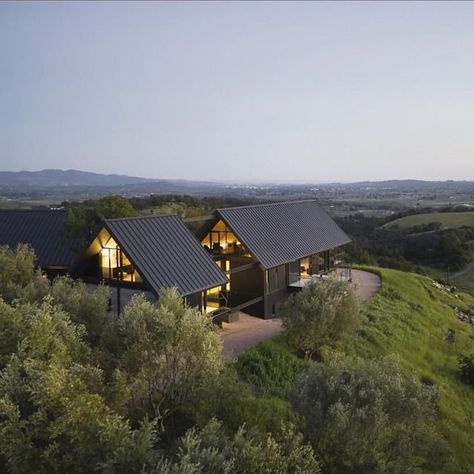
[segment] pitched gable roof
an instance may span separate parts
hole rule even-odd
[[[57,266],[71,267],[77,262],[78,256],[72,249],[71,240],[66,237],[67,212],[55,210],[5,210],[0,212],[0,245],[7,245],[13,249],[19,244],[29,244],[35,250],[36,262],[40,267]]]
[[[139,273],[155,293],[166,287],[176,287],[179,293],[183,296],[227,283],[226,276],[195,238],[178,216],[174,215],[157,215],[116,219],[109,219],[104,222],[105,227],[136,268]]]
[[[351,240],[325,211],[314,201],[297,201],[219,209],[216,210],[217,215],[222,218],[256,259],[267,269],[336,247],[350,242]]]

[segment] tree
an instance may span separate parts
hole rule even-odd
[[[53,299],[54,304],[62,308],[70,317],[73,322],[84,325],[86,329],[86,339],[94,346],[98,345],[101,338],[104,332],[108,327],[113,316],[109,310],[109,299],[110,291],[108,287],[104,285],[99,285],[94,288],[89,290],[84,282],[70,278],[69,276],[56,277],[50,288],[49,293]]]
[[[33,249],[27,245],[19,244],[16,249],[11,249],[5,246],[0,246],[0,295],[5,301],[10,302],[16,299],[30,302],[40,300],[47,294],[49,286],[48,281],[42,274],[40,270],[35,269],[35,255]]]
[[[6,308],[6,303],[1,304],[0,313],[7,310],[22,324],[15,324],[16,351],[11,354],[1,373],[0,386],[0,471],[17,473],[40,472],[63,472],[78,473],[98,471],[103,472],[139,472],[144,464],[154,461],[153,445],[155,436],[153,424],[144,420],[136,429],[132,429],[128,421],[111,410],[103,396],[104,388],[101,369],[91,364],[89,346],[83,341],[84,327],[75,325],[61,309],[53,306],[49,297],[41,306],[28,305]]]
[[[349,333],[353,332],[359,323],[359,301],[355,290],[349,283],[333,279],[329,279],[318,283],[312,282],[301,291],[291,297],[282,307],[280,314],[289,341],[299,349],[310,355],[320,352],[321,348],[326,345],[333,345]]]
[[[450,453],[446,444],[434,431],[433,422],[437,418],[439,392],[434,386],[420,385],[415,379],[403,377],[396,357],[388,357],[378,361],[353,360],[336,357],[325,363],[316,363],[307,373],[300,376],[290,396],[293,406],[302,418],[302,431],[311,442],[324,466],[324,471],[330,473],[401,473],[412,472],[416,469],[446,472],[450,461]]]
[[[68,210],[67,227],[70,238],[75,241],[78,251],[83,251],[83,247],[88,244],[100,227],[104,219],[120,218],[125,217],[132,217],[138,214],[127,199],[118,195],[110,195],[100,199],[70,206]]]
[[[155,474],[205,474],[209,473],[222,474],[284,474],[288,473],[311,474],[318,474],[320,469],[311,446],[303,443],[302,434],[296,434],[291,427],[284,427],[276,438],[269,434],[263,435],[253,430],[247,431],[242,426],[231,439],[227,436],[221,424],[214,419],[202,430],[191,429],[179,440],[176,455],[171,459],[163,458],[151,472]]]
[[[118,338],[120,346],[118,355],[119,363],[115,378],[121,382],[122,399],[129,409],[138,413],[147,413],[151,418],[163,421],[169,414],[183,406],[211,378],[218,375],[223,365],[221,341],[213,326],[210,317],[194,308],[184,306],[180,297],[174,288],[161,292],[158,305],[150,304],[143,296],[134,297],[121,314],[118,321]]]

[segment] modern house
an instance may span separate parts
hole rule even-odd
[[[218,291],[214,289],[208,292],[208,304],[215,306],[227,306],[266,318],[273,317],[280,303],[285,301],[293,287],[297,288],[314,275],[323,275],[334,269],[340,255],[340,246],[349,243],[350,239],[315,201],[298,201],[218,209],[214,212],[214,216],[202,229],[200,235],[201,243],[213,257],[216,263],[229,276],[229,282]]]
[[[316,275],[320,277],[333,270],[339,259],[340,247],[351,240],[315,201],[300,201],[217,209],[195,237],[177,215],[157,215],[105,220],[102,227],[87,249],[78,253],[66,231],[66,213],[62,211],[0,211],[0,244],[14,248],[20,243],[28,243],[35,249],[38,265],[51,276],[68,273],[94,285],[103,280],[116,289],[119,309],[121,288],[130,294],[137,291],[146,292],[156,299],[162,288],[175,287],[186,303],[211,313],[226,307],[233,314],[241,310],[260,317],[272,318],[293,289],[299,288]]]
[[[218,267],[177,215],[155,215],[105,220],[102,228],[88,248],[83,263],[82,277],[89,281],[106,281],[125,288],[150,291],[157,297],[163,288],[174,287],[187,303],[194,306],[201,306],[206,293],[227,284],[227,278],[224,272]]]
[[[201,306],[207,292],[226,284],[228,280],[226,276],[202,247],[180,218],[175,215],[161,215],[105,220],[103,226],[87,249],[79,252],[67,231],[67,215],[66,211],[46,210],[44,211],[0,211],[0,244],[15,248],[21,243],[28,244],[35,250],[36,263],[50,277],[62,274],[70,274],[92,284],[104,281],[112,287],[122,289],[123,304],[133,293],[142,292],[151,299],[155,299],[163,288],[174,287],[189,305]],[[117,289],[116,294],[119,299],[120,293]]]

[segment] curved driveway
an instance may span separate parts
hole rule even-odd
[[[260,342],[278,335],[283,331],[281,320],[276,318],[267,320],[251,316],[241,312],[239,321],[227,324],[223,322],[223,327],[220,333],[223,341],[224,353],[231,358],[235,357],[246,350]],[[356,287],[362,301],[365,301],[375,295],[381,285],[380,277],[376,274],[359,270],[352,270],[352,282]]]

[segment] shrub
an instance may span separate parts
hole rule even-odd
[[[272,341],[260,343],[260,344],[242,354],[237,360],[235,364],[238,373],[242,380],[250,384],[260,392],[276,395],[280,395],[287,389],[291,387],[297,374],[308,367],[308,362],[303,361],[288,351],[281,348]]]
[[[459,358],[459,365],[461,377],[463,381],[470,385],[474,386],[474,353],[469,355],[464,355]]]
[[[292,296],[283,306],[280,313],[289,342],[309,355],[318,354],[325,345],[332,346],[346,335],[355,331],[359,324],[359,312],[360,308],[359,299],[354,288],[349,283],[335,279],[331,279],[320,282],[308,284],[302,291]]]
[[[432,472],[446,472],[452,457],[444,441],[435,433],[434,424],[438,411],[438,391],[436,387],[418,383],[415,379],[403,378],[397,358],[390,357],[377,361],[350,360],[339,357],[335,357],[324,364],[316,363],[304,374],[299,377],[290,397],[293,405],[302,418],[302,431],[312,443],[324,465],[324,473],[400,473],[413,472],[420,468]]]
[[[184,306],[176,290],[170,289],[161,291],[158,305],[151,304],[142,296],[134,296],[118,318],[119,365],[116,374],[117,390],[123,394],[123,402],[131,412],[141,416],[146,415],[161,422],[168,416],[188,403],[210,379],[218,376],[223,364],[221,339],[215,330],[209,317],[195,308]]]
[[[4,246],[0,246],[0,295],[5,301],[10,302],[16,299],[26,302],[32,302],[41,300],[48,293],[49,285],[48,280],[44,278],[40,271],[35,268],[35,255],[33,249],[26,245],[20,244],[14,250]]]
[[[247,430],[242,426],[233,437],[228,437],[221,424],[217,420],[213,420],[201,430],[191,429],[179,440],[175,456],[162,459],[150,473],[157,474],[203,474],[210,473],[223,474],[227,473],[244,474],[283,474],[287,473],[316,474],[320,472],[319,466],[311,446],[303,443],[303,437],[299,434],[295,433],[291,427],[282,427],[277,435],[262,434],[254,430]]]

